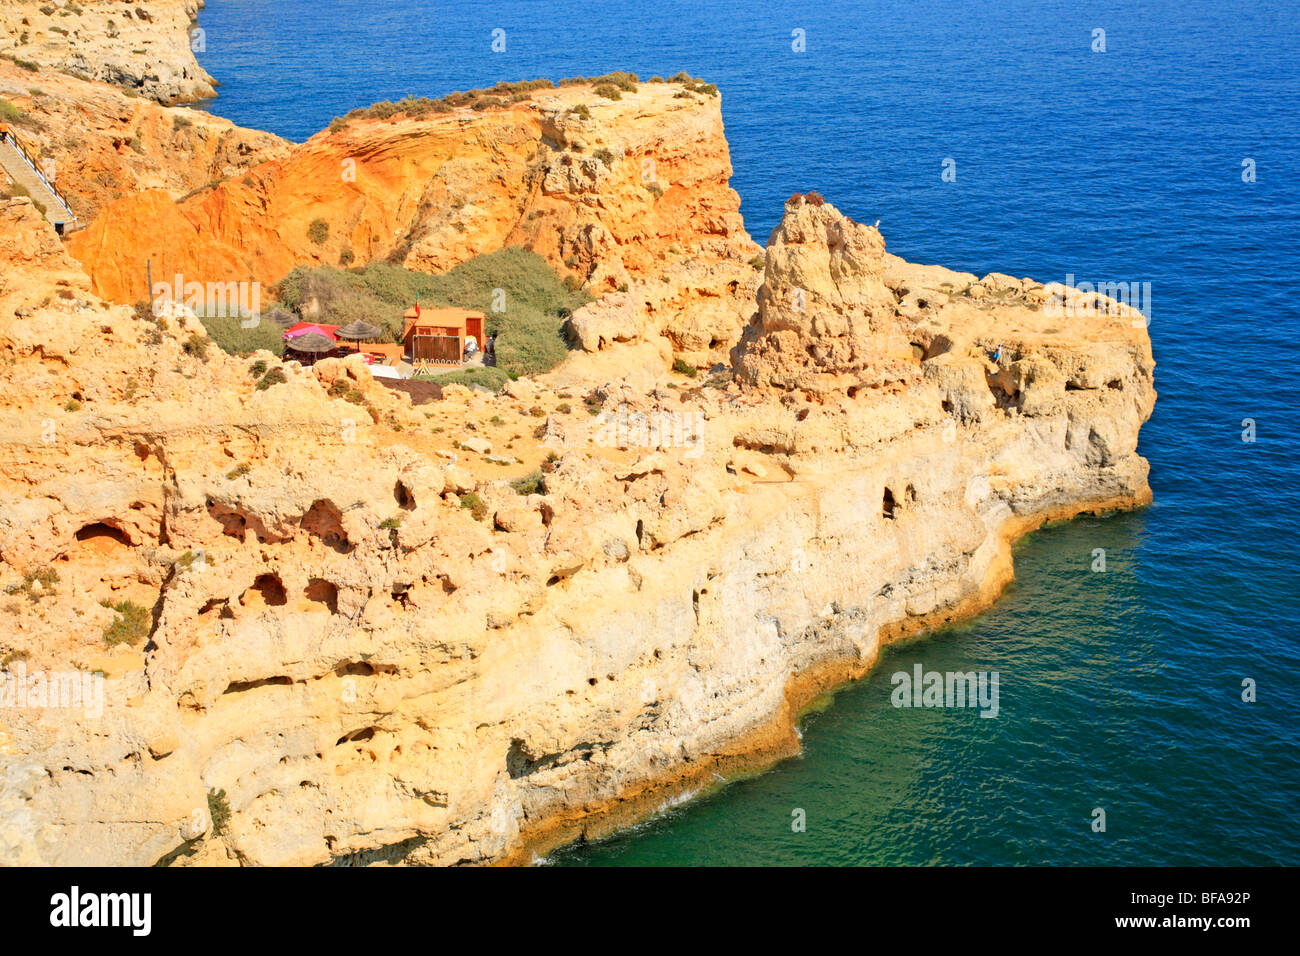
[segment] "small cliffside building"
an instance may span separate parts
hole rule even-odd
[[[404,314],[403,346],[406,354],[417,369],[430,364],[459,364],[463,359],[467,338],[472,336],[477,344],[482,348],[486,318],[481,312],[456,308],[423,308],[417,304]]]

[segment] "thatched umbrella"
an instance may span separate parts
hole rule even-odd
[[[359,342],[363,340],[369,340],[379,337],[382,333],[380,329],[361,320],[356,320],[337,329],[335,333],[339,339],[353,340],[357,342],[357,351],[359,351]]]
[[[299,321],[297,317],[291,313],[275,306],[270,312],[269,316],[272,322],[286,329],[291,327]]]
[[[337,342],[325,335],[313,332],[309,332],[287,340],[286,345],[290,350],[315,354],[332,351],[337,346]]]

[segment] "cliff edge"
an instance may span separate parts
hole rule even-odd
[[[216,351],[186,313],[157,316],[105,301],[24,198],[0,203],[0,489],[13,506],[0,515],[0,582],[5,588],[0,717],[0,859],[9,864],[399,862],[437,864],[513,861],[626,822],[726,772],[794,753],[797,708],[822,689],[867,672],[885,643],[985,608],[1011,576],[1010,542],[1048,519],[1143,504],[1151,498],[1137,436],[1155,401],[1146,323],[1120,304],[1029,280],[909,264],[889,254],[878,230],[851,221],[813,195],[787,203],[733,342],[731,369],[696,378],[656,370],[643,388],[625,365],[596,388],[519,380],[493,396],[449,386],[440,402],[419,406],[373,382],[355,359],[279,369],[268,355],[237,359]],[[653,260],[662,239],[649,234],[619,244],[619,266]],[[82,706],[49,706],[51,688],[83,687]],[[570,361],[622,355],[597,341]],[[337,160],[324,136],[306,154]],[[1073,319],[1051,318],[1054,304],[1069,304]],[[409,254],[438,256],[441,239]],[[669,321],[690,328],[690,306]]]
[[[198,63],[193,51],[203,43],[201,31],[196,32],[195,18],[205,4],[200,0],[19,0],[7,0],[0,8],[0,54],[36,73],[40,69],[67,73],[84,79],[105,82],[164,104],[187,102],[215,95],[215,81]]]

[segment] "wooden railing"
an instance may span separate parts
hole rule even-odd
[[[69,201],[62,191],[47,178],[40,168],[35,157],[27,149],[11,128],[6,126],[0,133],[0,142],[8,141],[16,150],[38,178],[63,206],[66,213],[71,217],[70,224],[75,227],[78,218],[73,212]]]

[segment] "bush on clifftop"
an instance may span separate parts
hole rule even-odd
[[[417,302],[427,308],[451,306],[482,311],[487,317],[487,334],[498,334],[498,367],[481,370],[474,384],[501,385],[506,377],[538,373],[555,367],[569,350],[561,330],[566,316],[591,298],[583,291],[569,289],[544,259],[529,250],[513,247],[473,258],[441,275],[431,275],[380,262],[349,270],[327,267],[296,267],[279,285],[281,304],[297,311],[314,299],[321,311],[313,317],[324,323],[340,325],[361,319],[384,330],[385,341],[400,342],[405,311]]]
[[[238,356],[248,355],[258,350],[266,350],[282,357],[284,350],[283,330],[263,314],[258,325],[252,328],[244,328],[241,319],[237,317],[199,317],[200,321],[211,340],[227,353]]]

